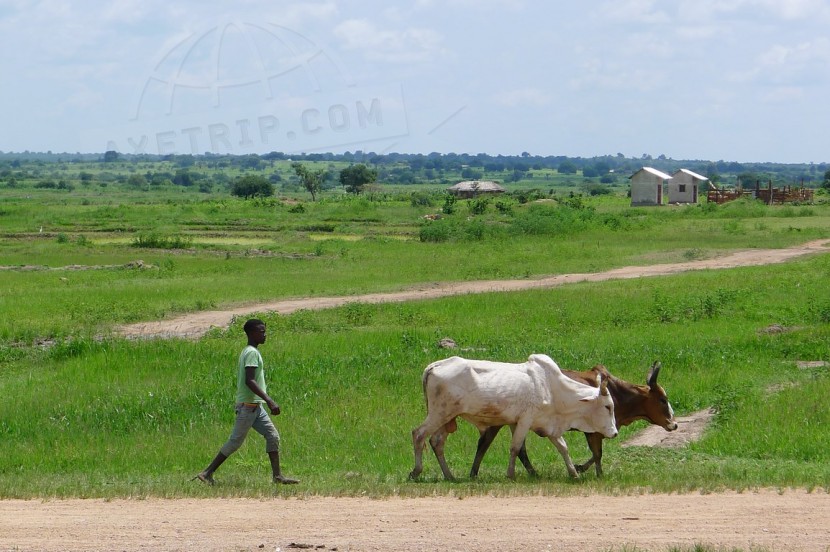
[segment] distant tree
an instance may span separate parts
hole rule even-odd
[[[103,159],[104,162],[113,162],[118,161],[119,157],[118,151],[110,150],[105,152]]]
[[[175,162],[179,167],[183,168],[192,167],[195,163],[195,159],[193,155],[188,154],[184,155],[175,156]]]
[[[234,181],[231,187],[231,194],[235,196],[247,199],[255,197],[271,197],[274,193],[274,185],[266,178],[259,175],[246,175],[238,178]]]
[[[827,170],[824,174],[824,178],[821,187],[826,190],[830,190],[830,170]]]
[[[191,173],[186,169],[178,169],[173,179],[173,183],[177,185],[188,187],[192,186],[194,183],[194,179]]]
[[[754,188],[754,186],[769,179],[763,175],[753,172],[742,172],[737,175],[737,179],[740,184],[742,188]]]
[[[127,183],[130,187],[140,189],[146,188],[147,184],[147,180],[144,175],[140,174],[133,174],[128,177]]]
[[[584,186],[585,191],[591,196],[607,195],[612,193],[612,190],[607,186],[603,184],[590,183],[586,183]]]
[[[603,161],[597,161],[594,165],[594,167],[600,176],[604,175],[610,172],[611,168],[610,163]]]
[[[341,170],[339,176],[339,180],[348,193],[359,194],[362,192],[365,185],[373,183],[377,180],[378,173],[376,169],[370,168],[364,164],[356,164]]]
[[[593,178],[599,176],[600,173],[594,165],[586,165],[583,169],[583,176],[586,178]]]
[[[462,170],[461,173],[462,178],[470,180],[480,180],[483,176],[483,172],[467,167]]]
[[[557,171],[561,174],[576,174],[578,168],[574,162],[568,160],[561,162],[557,168]]]
[[[328,172],[326,169],[322,169],[314,170],[310,169],[298,162],[291,163],[291,166],[299,178],[303,186],[312,196],[312,201],[316,201],[316,195],[322,188],[322,182],[326,179]]]

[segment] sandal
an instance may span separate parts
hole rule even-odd
[[[199,473],[190,480],[193,481],[198,480],[208,485],[213,486],[215,482],[211,475],[207,475],[203,473]]]

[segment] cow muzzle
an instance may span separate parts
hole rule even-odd
[[[663,426],[665,430],[670,432],[678,429],[678,424],[673,420],[672,420],[668,422]]]

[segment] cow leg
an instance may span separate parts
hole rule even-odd
[[[592,454],[592,460],[595,464],[595,468],[597,477],[602,477],[602,466],[603,442],[604,436],[600,433],[585,434]]]
[[[571,478],[578,479],[579,475],[569,455],[568,448],[563,436],[557,437],[549,436],[549,438],[561,455],[566,465],[567,470]]]
[[[529,419],[526,421],[521,421],[514,426],[511,426],[513,433],[510,450],[510,456],[507,473],[507,477],[510,479],[515,479],[515,462],[516,458],[525,445],[524,441],[530,427],[531,420]]]
[[[582,473],[586,471],[596,462],[597,458],[595,452],[594,446],[592,442],[592,436],[597,435],[596,433],[584,433],[589,449],[593,453],[590,459],[582,464],[576,465],[576,468],[579,473]],[[600,457],[601,455],[601,448],[600,450]]]
[[[417,479],[423,471],[423,461],[422,457],[427,435],[432,436],[430,443],[442,468],[443,472],[446,478],[449,471],[443,456],[443,442],[446,438],[447,433],[454,432],[457,428],[456,422],[454,417],[450,419],[436,422],[435,418],[431,419],[429,415],[422,425],[413,430],[412,434],[415,463],[413,470],[409,474],[409,479]],[[436,451],[433,439],[436,443],[440,443],[439,451]],[[449,480],[453,476],[449,474]]]
[[[425,424],[423,424],[412,431],[412,436],[415,462],[413,470],[409,474],[409,479],[417,479],[423,471],[422,459],[422,455],[424,447],[424,443],[427,433]]]
[[[518,454],[518,457],[521,462],[530,476],[535,477],[538,475],[535,469],[532,465],[529,459],[526,448],[526,439],[522,442],[522,446]]]
[[[454,481],[455,479],[448,466],[444,454],[444,445],[449,432],[447,426],[455,423],[454,419],[450,424],[443,426],[431,436],[429,441],[433,451],[438,461],[445,479],[447,480]]]
[[[490,426],[485,431],[481,432],[473,464],[470,473],[470,478],[476,478],[483,458],[500,430],[504,426]],[[536,477],[537,473],[530,461],[526,449],[526,441],[523,441],[522,446],[517,456],[527,471],[529,475]]]
[[[495,438],[503,426],[491,426],[481,433],[478,442],[473,464],[470,473],[470,478],[476,478],[478,474],[480,466],[484,456]]]

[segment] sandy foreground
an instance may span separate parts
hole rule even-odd
[[[830,494],[823,492],[760,490],[711,494],[544,497],[393,498],[376,500],[364,498],[246,499],[0,501],[0,549],[20,551],[283,551],[304,549],[338,551],[507,551],[526,550],[578,552],[621,550],[664,551],[673,546],[689,547],[700,544],[727,548],[827,552],[830,547]]]

